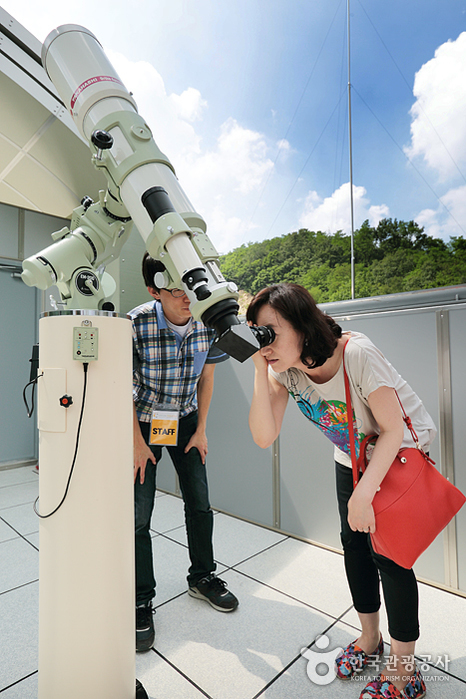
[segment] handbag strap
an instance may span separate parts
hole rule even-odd
[[[346,370],[345,361],[345,351],[349,338],[343,348],[343,355],[342,359],[343,365],[347,414],[347,418],[352,467],[353,481],[353,488],[356,487],[359,481],[359,475],[358,462],[356,458],[355,437],[354,432],[353,413],[349,380]],[[397,398],[400,405],[404,421],[412,437],[416,448],[424,454],[425,458],[433,464],[434,463],[421,447],[419,443],[417,435],[412,425],[412,421],[405,411],[396,389],[394,389]]]
[[[359,480],[358,473],[355,444],[353,416],[353,411],[351,401],[350,387],[345,365],[345,351],[349,338],[348,338],[343,348],[343,355],[342,359],[344,375],[346,406],[349,438],[351,457],[353,481],[353,488],[356,488]]]
[[[411,434],[411,435],[416,447],[417,448],[422,451],[422,449],[419,443],[417,435],[412,425],[411,419],[406,413],[402,403],[396,390],[395,389],[395,393],[401,408],[403,415],[403,420]]]

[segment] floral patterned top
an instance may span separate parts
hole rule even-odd
[[[383,385],[395,388],[406,412],[411,419],[413,427],[423,448],[427,449],[435,437],[437,431],[431,418],[418,396],[388,361],[377,347],[363,333],[351,332],[345,351],[345,364],[350,383],[357,454],[359,454],[359,446],[366,435],[380,433],[379,428],[369,408],[368,398],[371,393]],[[336,461],[351,468],[347,414],[345,397],[343,364],[329,381],[322,384],[314,383],[304,371],[293,368],[281,373],[277,373],[269,369],[273,377],[286,388],[297,404],[303,414],[321,430],[333,442]],[[405,433],[401,447],[413,446],[412,437],[405,425]]]

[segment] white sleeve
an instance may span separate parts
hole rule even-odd
[[[382,386],[387,386],[399,390],[406,383],[378,348],[366,337],[351,339],[345,352],[346,358],[346,368],[354,389],[367,406],[367,400],[370,394]]]

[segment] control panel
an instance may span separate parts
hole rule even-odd
[[[73,327],[73,359],[85,362],[93,361],[98,359],[98,328],[81,326],[81,327]]]

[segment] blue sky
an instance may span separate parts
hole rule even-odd
[[[220,253],[245,243],[285,234],[301,227],[332,232],[350,230],[347,88],[347,0],[140,0],[97,3],[83,0],[72,9],[57,1],[4,0],[1,6],[42,41],[56,25],[80,23],[95,33],[152,129],[159,145],[172,161],[188,197],[207,221],[209,234]],[[452,235],[466,234],[466,0],[351,0],[351,62],[355,228],[367,218],[375,225],[383,217],[417,221],[430,234],[447,239]]]

